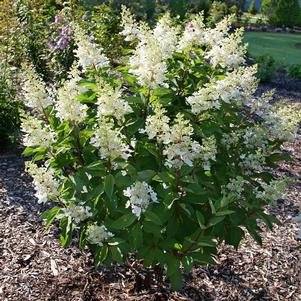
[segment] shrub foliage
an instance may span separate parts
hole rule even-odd
[[[142,22],[138,24],[128,10],[122,9],[122,33],[128,46],[118,64],[113,65],[98,45],[85,34],[78,24],[72,24],[76,46],[77,64],[73,66],[68,79],[55,91],[50,92],[31,67],[25,71],[24,98],[29,111],[23,114],[23,142],[27,147],[24,154],[33,158],[26,166],[33,178],[39,202],[51,201],[52,208],[43,214],[47,227],[56,219],[60,220],[61,242],[66,247],[76,235],[81,248],[89,247],[94,253],[96,263],[125,262],[130,255],[142,260],[146,267],[160,265],[167,268],[167,275],[175,289],[181,286],[181,268],[189,271],[194,264],[214,263],[213,257],[219,244],[223,242],[238,247],[247,230],[257,242],[261,242],[258,220],[262,220],[271,228],[276,218],[265,213],[264,206],[282,197],[285,181],[276,178],[269,170],[288,157],[279,149],[283,142],[294,137],[298,120],[297,111],[288,107],[275,111],[269,104],[270,94],[265,94],[258,98],[253,95],[257,87],[256,68],[245,66],[244,54],[247,48],[241,43],[243,31],[230,32],[231,18],[224,19],[213,28],[205,28],[202,14],[196,16],[182,29],[167,15],[163,16],[152,29]]]

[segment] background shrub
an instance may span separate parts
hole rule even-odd
[[[272,25],[279,26],[288,26],[286,27],[301,26],[301,13],[300,4],[298,0],[264,0],[261,9],[262,13],[266,15],[269,19],[269,21]]]
[[[301,79],[301,65],[299,64],[295,64],[297,65],[292,65],[288,67],[288,73],[290,77],[297,78]]]
[[[21,107],[21,103],[15,100],[15,92],[7,81],[7,78],[1,73],[0,82],[0,142],[1,148],[0,146],[0,151],[6,149],[11,145],[16,143],[18,139],[19,131],[20,120],[19,115],[19,107]]]
[[[255,58],[255,60],[258,66],[257,75],[257,76],[261,82],[267,82],[271,81],[274,77],[277,69],[277,65],[275,60],[272,56],[268,55],[262,55],[264,56],[259,56]]]

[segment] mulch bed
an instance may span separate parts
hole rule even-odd
[[[151,300],[155,301],[172,300],[225,300],[229,301],[254,300],[289,300],[294,301],[301,300],[301,241],[297,235],[299,230],[296,221],[299,211],[301,196],[301,133],[295,142],[287,144],[286,150],[292,154],[294,162],[290,164],[283,164],[277,173],[289,176],[294,180],[289,188],[288,197],[267,210],[275,214],[282,221],[282,225],[276,226],[274,232],[268,231],[263,225],[263,246],[258,246],[248,235],[238,250],[227,246],[221,246],[217,258],[217,265],[195,267],[191,273],[185,275],[185,283],[181,292],[172,292],[167,281],[160,285],[154,279],[151,290],[143,290],[143,285],[137,292],[137,273],[147,278],[149,272],[142,269],[138,263],[132,262],[132,267],[118,266],[94,268],[91,254],[81,251],[76,245],[63,249],[60,245],[56,226],[52,226],[47,232],[38,214],[45,208],[36,203],[30,177],[24,173],[23,159],[17,155],[0,155],[0,300],[27,301],[62,300],[66,301],[127,300]],[[283,91],[277,91],[277,98],[285,97],[293,101],[301,96]]]

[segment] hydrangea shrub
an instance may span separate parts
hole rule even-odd
[[[94,254],[96,263],[125,262],[130,255],[142,260],[145,267],[160,265],[167,268],[167,276],[175,289],[181,286],[181,268],[189,271],[194,264],[213,263],[218,244],[223,242],[237,247],[247,231],[260,243],[260,228],[257,221],[262,220],[271,228],[276,219],[264,212],[264,206],[282,197],[285,190],[285,179],[277,179],[271,171],[279,161],[287,159],[280,146],[287,140],[294,139],[300,115],[296,109],[288,107],[277,110],[269,105],[270,92],[255,98],[254,93],[257,87],[256,68],[245,65],[246,46],[242,44],[242,30],[230,32],[231,18],[224,19],[213,28],[205,28],[202,14],[196,16],[183,28],[176,26],[168,14],[162,17],[153,29],[144,23],[137,23],[128,10],[123,7],[122,16],[123,34],[128,45],[116,68],[99,47],[78,25],[72,25],[78,47],[75,51],[77,62],[70,72],[69,77],[55,92],[48,89],[31,68],[27,70],[24,99],[30,112],[23,113],[24,153],[33,159],[25,164],[33,179],[39,202],[50,202],[52,208],[43,214],[47,227],[58,218],[63,247],[67,245],[77,236],[81,248],[89,247]]]

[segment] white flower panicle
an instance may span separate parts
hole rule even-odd
[[[74,203],[70,203],[67,208],[64,209],[64,211],[65,215],[70,217],[76,222],[74,223],[79,223],[83,221],[92,216],[91,209],[91,208],[87,206],[88,207],[83,206],[83,203],[78,204],[80,205],[75,205]]]
[[[243,142],[247,147],[249,149],[262,149],[266,150],[268,145],[268,141],[269,137],[267,129],[262,127],[256,126],[258,127],[249,128],[244,131],[242,135],[244,141]]]
[[[127,144],[123,142],[125,140],[125,136],[121,134],[118,129],[114,129],[114,125],[112,121],[104,118],[100,118],[98,127],[95,129],[94,134],[90,141],[92,145],[99,149],[100,157],[103,159],[108,159],[113,160],[119,158],[126,160],[131,156],[132,151]]]
[[[143,38],[138,44],[133,55],[130,57],[129,64],[131,67],[130,72],[137,76],[137,80],[140,85],[149,87],[154,88],[165,85],[167,67],[166,63],[163,58],[162,52],[158,43],[158,42],[150,32],[144,34]]]
[[[77,98],[83,90],[78,85],[78,83],[81,78],[77,70],[73,68],[69,74],[69,79],[63,83],[63,85],[58,89],[57,94],[58,99],[55,105],[56,112],[56,116],[63,121],[68,121],[76,123],[82,123],[86,118],[88,108],[86,104],[81,104],[77,99]]]
[[[155,88],[161,86],[166,86],[165,82],[166,78],[167,66],[165,60],[170,57],[172,52],[176,49],[178,34],[178,28],[172,26],[172,22],[170,16],[166,13],[157,24],[153,31],[143,24],[140,25],[139,42],[133,54],[130,58],[129,63],[131,67],[130,72],[138,77],[138,83],[142,86],[146,86],[151,88]]]
[[[145,122],[145,128],[144,130],[140,130],[141,133],[145,133],[147,134],[149,139],[153,139],[156,138],[158,143],[166,143],[169,141],[170,131],[169,124],[170,118],[166,115],[167,111],[160,105],[155,105],[154,108],[154,115],[149,115],[147,118]]]
[[[82,67],[84,71],[91,67],[95,68],[97,70],[109,66],[109,61],[107,57],[102,53],[103,48],[99,47],[96,43],[92,42],[81,28],[77,25],[73,25],[74,31],[74,37],[78,48],[74,50],[75,55],[78,59],[78,65]]]
[[[241,197],[244,190],[244,187],[247,182],[243,177],[239,176],[235,177],[237,178],[230,179],[229,183],[224,187],[223,188],[223,194],[226,195],[230,193],[230,194],[235,196],[239,198]]]
[[[257,172],[261,172],[265,163],[265,151],[261,149],[257,149],[255,152],[255,153],[244,154],[240,155],[240,160],[241,160],[239,164],[242,167],[245,174],[248,175],[255,171]]]
[[[93,225],[89,225],[86,231],[87,239],[89,243],[97,245],[101,247],[102,247],[104,242],[108,240],[109,238],[114,237],[114,234],[108,231],[106,227],[103,225],[99,226],[96,224],[91,224]]]
[[[285,197],[286,187],[287,187],[287,183],[285,179],[280,179],[282,180],[272,180],[269,184],[265,183],[261,183],[262,190],[256,189],[255,194],[258,199],[262,199],[271,202],[275,202],[280,199]]]
[[[46,203],[48,199],[59,196],[58,190],[59,186],[59,182],[55,178],[55,172],[52,168],[40,167],[39,167],[35,164],[31,162],[25,162],[26,170],[33,178],[33,182],[36,192],[36,197],[38,198],[38,202],[41,203]]]
[[[203,168],[206,170],[210,170],[211,164],[210,160],[211,161],[215,161],[217,152],[216,140],[214,136],[212,136],[203,139],[202,144],[199,150],[200,151],[199,156],[202,161]]]
[[[234,20],[234,17],[235,16],[231,15],[226,17],[219,22],[217,23],[216,27],[212,28],[207,28],[205,32],[204,33],[204,38],[203,38],[208,46],[212,48],[213,47],[219,44],[223,39],[227,37],[231,26]]]
[[[216,142],[214,137],[210,137],[203,140],[203,144],[202,146],[191,138],[193,134],[193,129],[189,121],[190,120],[185,120],[183,114],[179,113],[177,115],[174,123],[171,127],[169,124],[170,119],[166,114],[166,110],[159,105],[154,106],[154,115],[149,115],[146,120],[145,129],[140,130],[141,133],[146,133],[149,139],[153,139],[156,138],[157,142],[164,145],[163,155],[167,157],[165,161],[165,165],[170,168],[180,169],[185,164],[191,167],[194,165],[194,160],[201,159],[205,169],[210,169],[210,160],[215,160],[216,151]]]
[[[246,104],[249,104],[253,94],[257,88],[257,81],[255,76],[257,69],[255,65],[250,67],[239,67],[238,69],[228,73],[223,79],[219,80],[215,80],[206,84],[205,86],[201,88],[192,95],[186,98],[186,102],[190,105],[193,113],[198,114],[211,109],[219,109],[221,105],[220,100],[226,103],[235,102]]]
[[[112,116],[119,120],[123,120],[125,115],[134,112],[130,106],[127,101],[122,98],[122,92],[121,88],[113,88],[108,84],[102,81],[99,85],[100,86],[100,90],[98,94],[98,112],[97,116],[101,119],[101,116]]]
[[[33,109],[35,109],[41,112],[46,108],[54,103],[53,102],[53,101],[49,95],[48,96],[47,90],[45,84],[32,67],[26,65],[26,69],[24,73],[24,77],[25,79],[23,87],[24,95],[25,105]]]
[[[157,42],[160,49],[161,50],[163,59],[171,57],[171,53],[175,51],[177,48],[179,29],[178,27],[174,26],[173,27],[172,20],[169,13],[166,13],[158,22],[155,28],[154,27],[153,34],[154,38]]]
[[[301,120],[301,106],[295,105],[287,105],[286,105],[268,112],[264,115],[265,123],[269,130],[270,138],[275,139],[283,140],[285,141],[289,141],[293,140],[296,136],[299,124]]]
[[[192,19],[192,21],[187,24],[186,23],[185,29],[181,38],[178,44],[178,50],[182,50],[189,47],[196,46],[200,47],[206,44],[205,33],[204,15],[202,11]]]
[[[122,5],[121,8],[121,27],[124,29],[119,33],[124,36],[125,36],[125,41],[133,41],[138,38],[138,36],[140,32],[139,26],[136,22],[134,17],[126,6]]]
[[[191,111],[195,114],[199,114],[208,110],[215,109],[219,109],[220,107],[220,103],[218,97],[217,99],[215,94],[214,96],[213,93],[215,88],[216,87],[208,84],[207,85],[201,88],[193,94],[193,95],[186,98],[186,102],[191,106]]]
[[[56,134],[51,129],[48,125],[46,125],[40,120],[28,114],[24,114],[22,117],[21,130],[24,133],[23,138],[23,145],[28,147],[37,146],[41,147],[42,148],[47,148],[51,147],[52,143],[54,143]]]
[[[141,216],[141,214],[145,212],[151,202],[157,202],[157,195],[152,188],[152,187],[145,182],[140,182],[138,181],[123,191],[124,196],[125,196],[129,199],[126,204],[126,208],[130,208],[132,209],[132,213],[138,217],[138,220]]]
[[[193,129],[188,120],[185,120],[183,115],[180,113],[178,113],[175,120],[175,124],[170,129],[169,139],[164,141],[165,144],[167,144],[162,154],[167,156],[165,165],[171,168],[179,169],[185,164],[189,166],[193,166],[193,161],[199,157],[201,148],[200,144],[192,139],[191,137],[193,134]]]
[[[239,29],[234,33],[226,37],[216,44],[207,52],[206,57],[214,67],[219,66],[231,70],[236,68],[240,65],[246,61],[244,57],[246,53],[247,48],[247,44],[242,44],[243,34],[243,29]]]
[[[242,67],[242,66],[230,73],[228,73],[224,79],[216,81],[215,85],[215,89],[212,95],[215,95],[215,99],[218,98],[227,103],[234,102],[238,102],[248,104],[251,97],[255,92],[258,86],[258,82],[256,78],[257,66],[253,66],[247,67]]]

